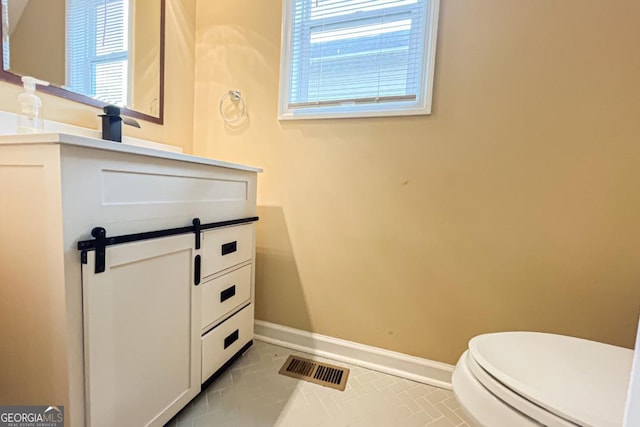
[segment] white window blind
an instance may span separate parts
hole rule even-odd
[[[2,10],[2,42],[3,50],[2,54],[3,60],[3,70],[9,70],[10,66],[10,49],[9,42],[10,44],[9,32],[8,7],[7,0],[1,0]]]
[[[429,114],[430,106],[438,0],[285,0],[281,73],[280,118],[313,117],[311,118],[399,114]]]
[[[128,86],[129,0],[67,0],[67,86],[72,90],[112,104],[128,105]]]

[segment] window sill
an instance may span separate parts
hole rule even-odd
[[[411,105],[401,105],[389,103],[382,105],[344,105],[316,107],[308,107],[293,109],[280,109],[277,119],[283,121],[292,120],[335,119],[382,117],[426,115],[431,115],[431,105],[417,105],[412,103]]]

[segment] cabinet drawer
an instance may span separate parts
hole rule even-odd
[[[252,265],[247,265],[231,272],[202,284],[202,301],[201,328],[206,328],[223,317],[235,308],[246,302],[250,299],[251,291]]]
[[[203,232],[202,247],[203,258],[202,267],[202,276],[205,277],[253,258],[254,224],[244,225],[229,227],[211,230]]]
[[[246,344],[253,339],[254,308],[251,304],[218,326],[202,337],[202,377],[201,382],[203,383],[237,352]]]

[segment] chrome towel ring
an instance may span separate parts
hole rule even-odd
[[[245,102],[239,90],[230,90],[220,98],[219,110],[221,115],[223,119],[226,123],[234,123],[240,120],[244,116],[246,107]],[[226,117],[223,106],[224,103],[227,98],[234,104],[239,104],[240,109],[240,113],[235,117]]]

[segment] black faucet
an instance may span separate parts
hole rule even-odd
[[[113,105],[108,105],[103,108],[104,114],[98,116],[102,117],[102,139],[118,142],[122,142],[122,123],[140,128],[139,123],[133,119],[120,116],[120,108]]]

